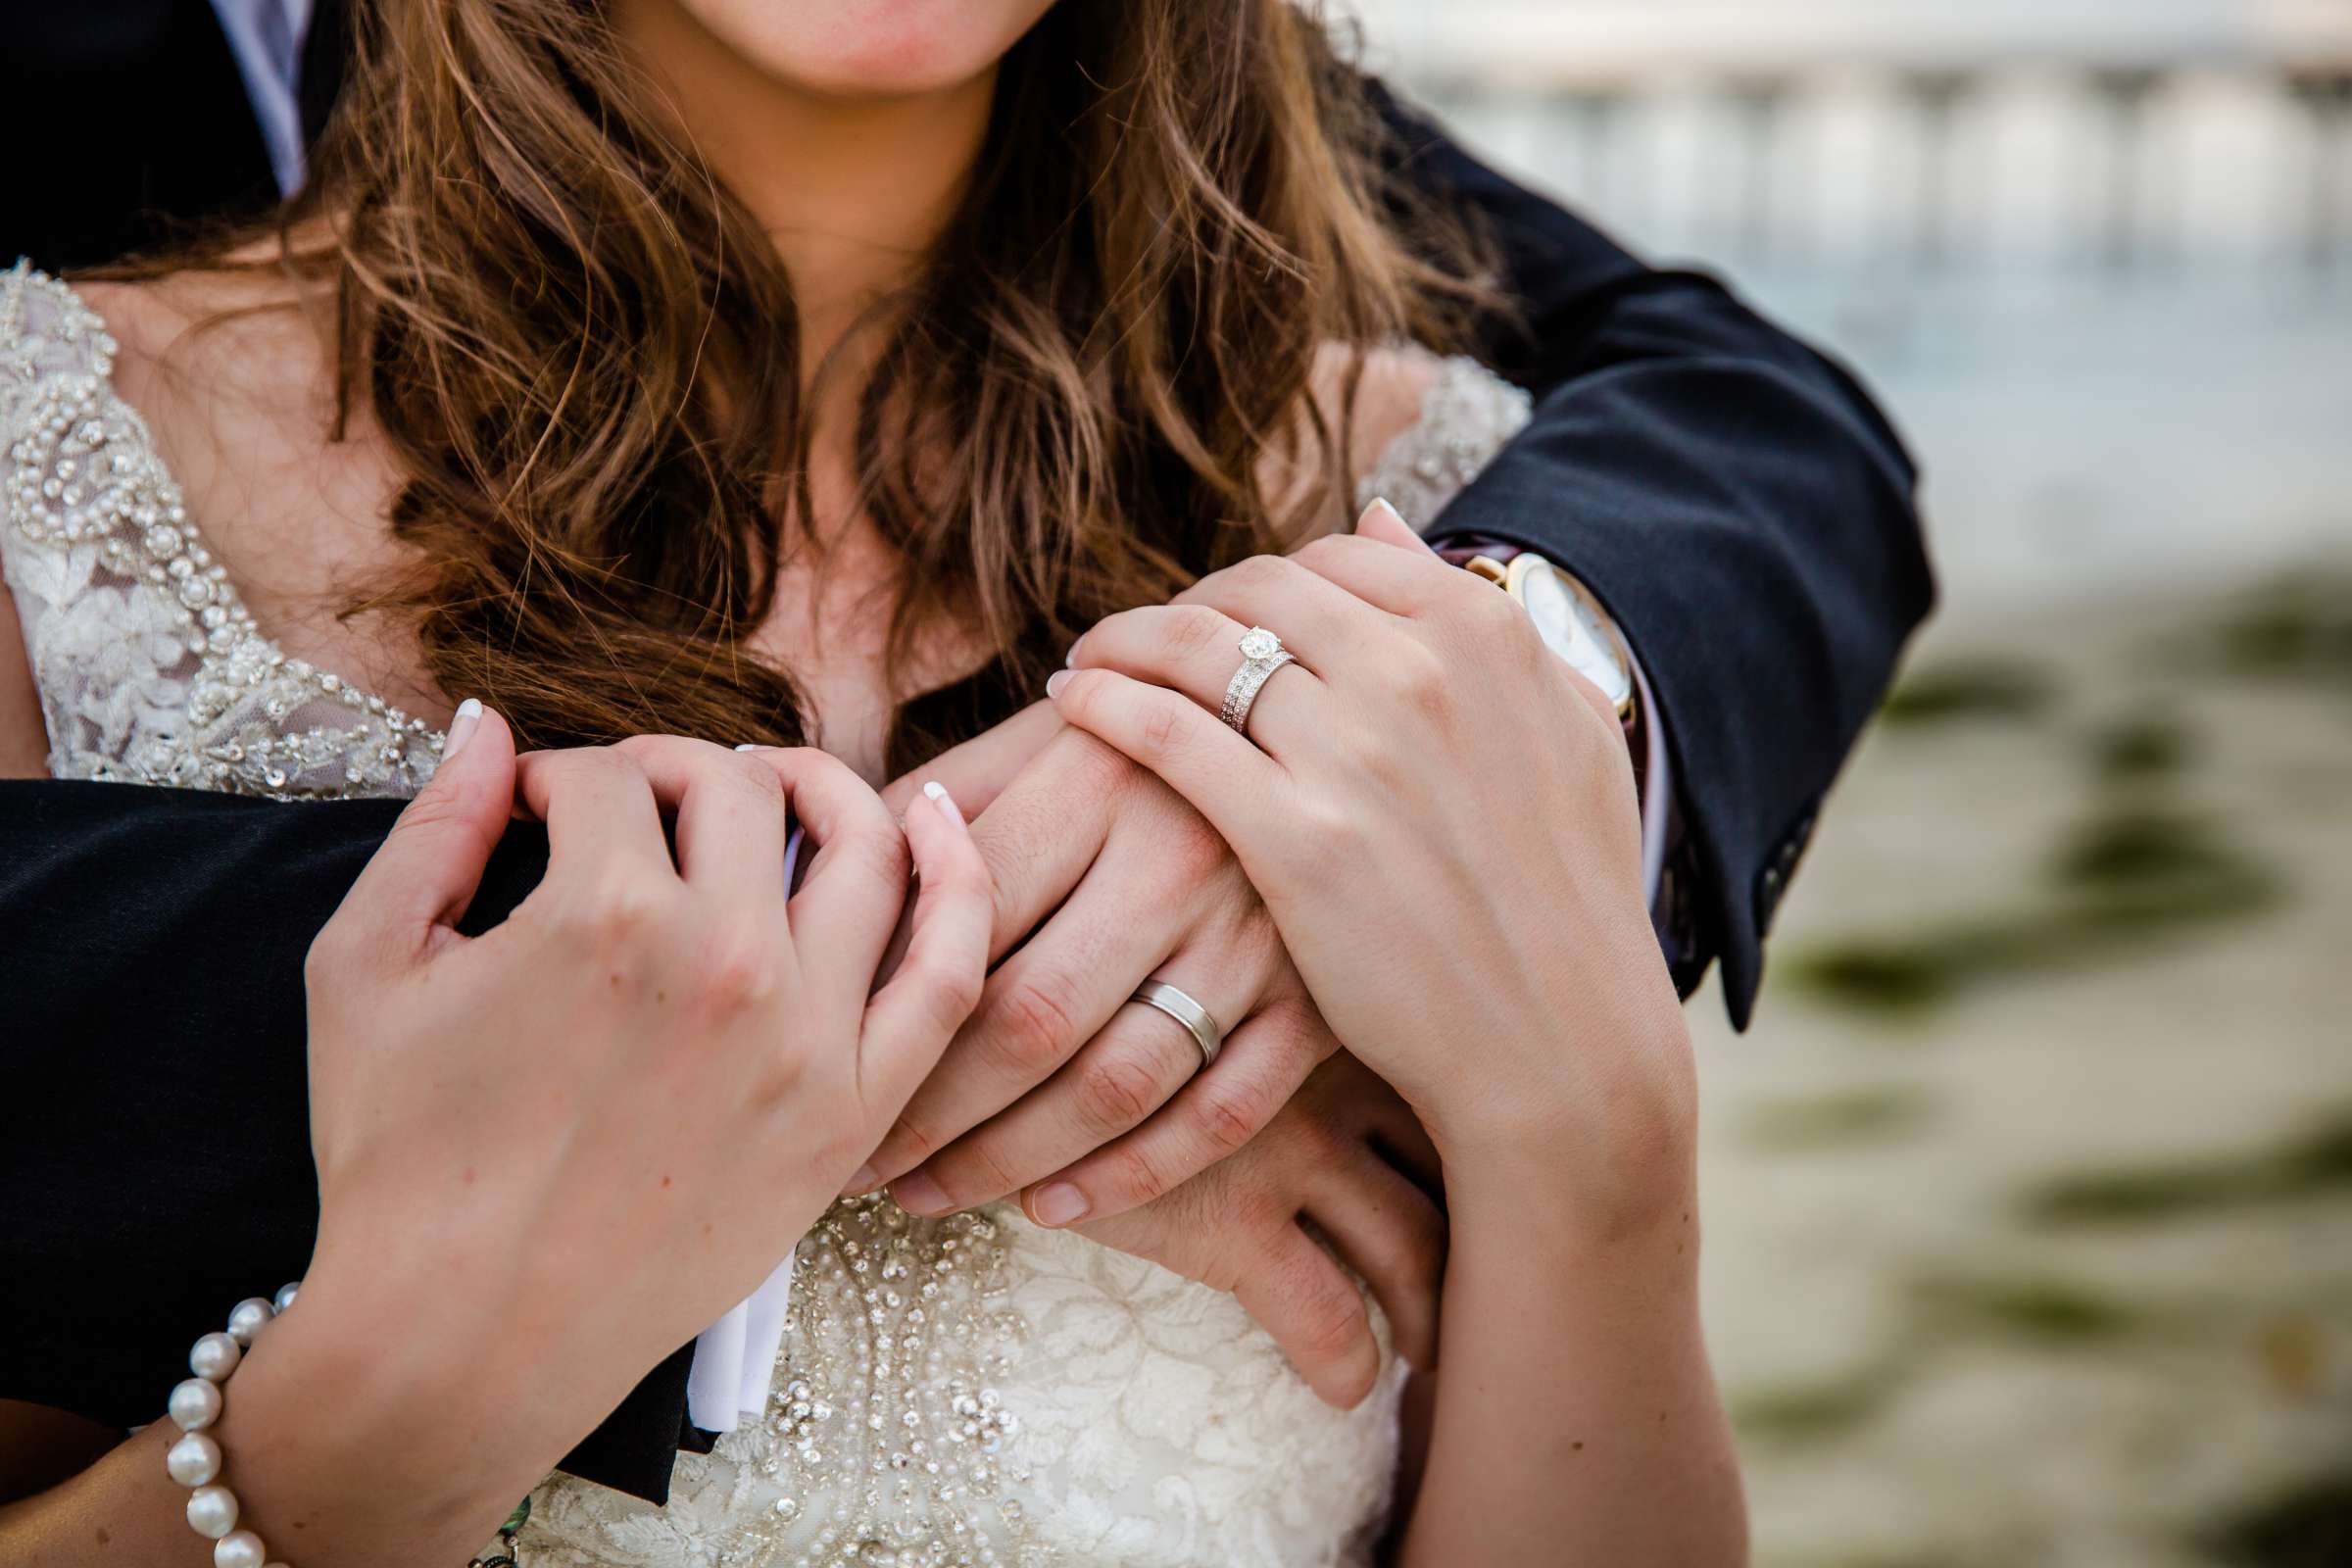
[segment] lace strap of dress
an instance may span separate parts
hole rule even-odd
[[[1427,531],[1445,509],[1528,422],[1532,416],[1532,397],[1474,360],[1457,356],[1442,361],[1424,396],[1418,418],[1390,442],[1379,461],[1357,485],[1357,510],[1385,497],[1416,530]]]
[[[91,375],[103,380],[110,376],[119,346],[102,319],[71,288],[21,261],[0,276],[0,430],[13,430],[13,421],[6,417],[15,405],[45,377],[58,374]]]
[[[289,796],[413,793],[432,774],[442,738],[385,702],[285,654],[259,630],[220,563],[201,538],[141,416],[114,392],[110,378],[118,347],[102,319],[71,287],[20,264],[0,279],[0,561],[22,627],[49,737],[51,774]]]

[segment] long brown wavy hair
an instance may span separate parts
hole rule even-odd
[[[383,433],[402,474],[389,520],[415,564],[354,606],[407,616],[438,688],[491,701],[532,746],[593,743],[650,729],[791,745],[804,737],[791,677],[746,654],[742,641],[768,617],[783,563],[811,548],[803,346],[791,281],[755,221],[658,113],[597,0],[376,0],[356,6],[354,73],[269,265],[332,289],[339,437],[360,407]],[[872,315],[880,342],[855,403],[856,499],[901,562],[890,646],[895,670],[926,617],[947,613],[983,631],[999,661],[962,700],[903,711],[890,747],[894,771],[973,731],[1037,688],[1078,631],[1115,609],[1165,599],[1201,572],[1327,526],[1348,489],[1347,419],[1325,417],[1309,388],[1319,351],[1407,339],[1445,345],[1482,295],[1469,237],[1406,199],[1382,172],[1380,118],[1318,17],[1288,0],[1060,0],[1004,60],[984,150],[957,212],[912,283]]]

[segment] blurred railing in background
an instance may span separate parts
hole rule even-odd
[[[2258,572],[2341,546],[2352,526],[2352,4],[2334,0],[1360,0],[1370,59],[1504,166],[1567,198],[1647,254],[1713,267],[1862,366],[1924,448],[1946,578],[1961,600],[2005,603]]]

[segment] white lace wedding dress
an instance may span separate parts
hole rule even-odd
[[[803,1241],[770,1406],[703,1455],[680,1456],[665,1508],[557,1475],[538,1490],[520,1543],[525,1563],[674,1568],[985,1564],[1144,1568],[1310,1568],[1366,1562],[1388,1508],[1402,1377],[1393,1358],[1373,1396],[1349,1413],[1320,1403],[1233,1298],[1068,1233],[1037,1229],[1010,1203],[932,1222],[874,1199],[839,1202]],[[69,287],[22,267],[0,276],[0,453],[5,455],[0,555],[41,699],[54,776],[165,784],[288,798],[411,794],[430,778],[443,739],[420,720],[273,647],[200,536],[139,416],[112,391],[113,339]],[[1364,486],[1422,524],[1528,419],[1527,399],[1467,360],[1442,367],[1415,426],[1397,439]]]

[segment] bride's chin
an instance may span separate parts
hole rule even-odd
[[[1052,0],[657,0],[684,11],[752,68],[794,92],[842,103],[877,103],[948,93],[984,78],[1052,6]]]

